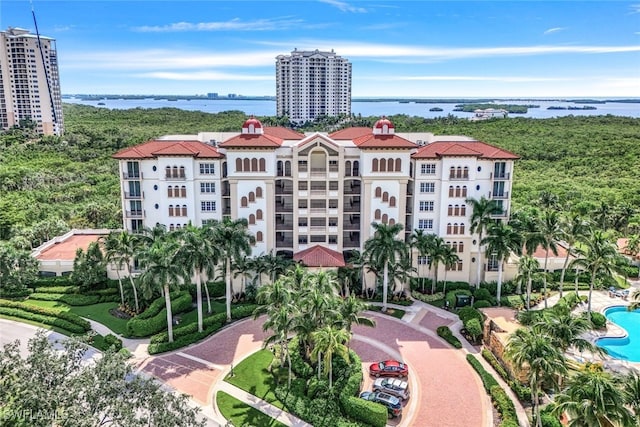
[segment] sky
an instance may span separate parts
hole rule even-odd
[[[208,93],[275,96],[275,57],[295,50],[333,50],[353,63],[352,96],[362,97],[640,97],[640,1],[519,1],[285,0],[111,1],[0,0],[0,29],[19,27],[35,31],[30,8],[35,9],[40,34],[57,39],[62,94],[135,94],[192,95]]]

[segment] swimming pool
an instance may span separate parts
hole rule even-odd
[[[606,309],[604,313],[607,319],[621,327],[627,332],[627,336],[622,338],[615,338],[609,337],[601,338],[596,341],[596,345],[607,350],[610,356],[618,359],[627,360],[631,362],[640,362],[640,309],[631,312],[624,306],[616,306]]]

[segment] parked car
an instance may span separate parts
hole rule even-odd
[[[398,377],[402,378],[408,376],[408,366],[405,364],[395,360],[388,360],[375,363],[370,365],[369,370],[370,375],[377,377],[385,376],[388,377]]]
[[[402,415],[402,406],[399,398],[386,393],[380,392],[375,392],[365,391],[360,394],[360,398],[370,401],[374,402],[379,403],[387,407],[389,417],[398,417]]]
[[[373,392],[378,391],[386,393],[397,397],[404,400],[408,399],[410,396],[409,388],[408,387],[408,383],[397,378],[379,378],[374,381],[373,387]]]

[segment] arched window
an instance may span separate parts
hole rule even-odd
[[[456,177],[458,178],[462,178],[463,176],[462,167],[458,166],[456,172]]]
[[[236,160],[236,172],[242,172],[243,170],[242,163],[242,159],[238,158]]]
[[[396,205],[396,200],[395,196],[391,196],[389,200],[389,206],[391,207],[395,207]]]
[[[249,172],[251,171],[251,167],[250,160],[249,158],[244,158],[243,161],[243,166],[244,172]]]
[[[243,196],[241,199],[241,207],[247,207],[248,205],[248,201],[246,196]]]
[[[165,176],[166,178],[170,178],[171,176],[171,168],[170,166],[166,166],[165,171]]]
[[[374,219],[376,220],[380,220],[381,218],[381,211],[380,209],[376,209],[374,215]]]
[[[448,234],[452,234],[452,227],[451,223],[449,223],[447,224],[446,233]]]
[[[174,228],[174,224],[170,224],[169,229],[169,231],[174,231],[175,227]]]
[[[354,161],[353,164],[353,176],[359,176],[359,161]]]
[[[256,158],[252,158],[251,161],[251,170],[252,172],[256,172],[259,170],[258,167],[258,159]]]
[[[449,197],[454,197],[454,188],[453,186],[449,186]]]
[[[286,161],[285,164],[285,176],[291,176],[291,163],[290,161]]]
[[[466,165],[463,169],[463,178],[468,178],[469,176],[469,169]]]
[[[283,176],[284,174],[284,170],[283,161],[277,161],[277,176]]]
[[[461,223],[460,226],[459,232],[460,234],[464,234],[465,232],[465,227],[464,223]]]
[[[263,196],[262,188],[261,187],[257,187],[255,192],[256,194],[256,198],[262,198]]]
[[[382,190],[381,187],[376,187],[375,192],[375,196],[376,198],[380,198],[382,194]]]
[[[389,196],[388,192],[384,192],[382,195],[382,201],[384,202],[388,202],[389,198]]]
[[[379,164],[379,162],[377,158],[374,158],[372,161],[372,171],[374,172],[378,172]]]
[[[187,193],[186,186],[182,186],[180,190],[180,196],[184,198],[187,197]]]
[[[387,214],[383,214],[382,217],[381,221],[383,224],[387,224],[388,222],[388,216]]]
[[[460,214],[460,210],[459,205],[456,204],[454,208],[454,216],[459,216]]]
[[[182,216],[187,216],[187,207],[186,205],[182,205]]]
[[[395,170],[396,172],[400,172],[402,168],[401,165],[401,159],[399,158],[398,157],[395,161]]]
[[[390,172],[394,171],[394,160],[390,158],[387,161],[387,171]]]
[[[458,225],[459,224],[455,223],[454,222],[452,230],[452,234],[458,234],[459,228],[458,229]]]
[[[462,197],[467,197],[467,188],[468,187],[464,186],[462,188]]]
[[[452,166],[450,168],[450,178],[455,178],[455,168],[456,167]]]
[[[259,208],[256,212],[256,220],[263,220],[263,211],[260,209]]]
[[[248,194],[248,198],[249,202],[255,202],[255,194],[254,192],[251,192]]]
[[[258,231],[256,234],[256,242],[262,242],[263,240],[263,233],[262,231]]]
[[[464,253],[464,243],[462,242],[460,242],[458,246],[458,252],[462,253],[463,251]]]
[[[380,159],[380,167],[379,171],[382,172],[386,172],[386,163],[385,159]]]
[[[174,166],[172,169],[172,177],[176,178],[177,176],[178,178],[178,170],[177,166]]]
[[[464,205],[461,205],[460,211],[460,215],[462,216],[466,216],[466,205],[462,204]]]
[[[448,208],[447,215],[452,216],[453,212],[453,207],[452,205],[448,205]]]
[[[447,242],[449,246],[450,246],[453,251],[457,252],[457,242]]]
[[[173,188],[172,186],[168,186],[167,191],[167,196],[169,197],[173,197]]]
[[[393,225],[395,224],[395,220],[393,218],[389,220],[389,225]]]
[[[254,225],[256,221],[256,218],[254,214],[250,214],[249,217],[248,222],[250,225]]]
[[[259,161],[259,171],[261,172],[265,172],[266,170],[266,160],[264,158],[260,158]]]
[[[461,195],[461,190],[460,186],[456,186],[455,193],[455,197],[460,197]]]
[[[348,159],[345,163],[345,176],[351,176],[352,173],[351,168],[351,161],[348,161]]]
[[[173,205],[169,205],[168,212],[169,212],[169,216],[174,216],[174,209]]]
[[[185,176],[185,168],[184,166],[180,166],[179,171],[179,177],[181,178],[185,178],[186,174]]]
[[[222,163],[222,177],[225,178],[226,178],[228,174],[227,167],[227,163],[226,161]]]

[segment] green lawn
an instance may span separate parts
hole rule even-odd
[[[383,313],[394,317],[400,319],[404,316],[405,312],[405,311],[400,309],[388,308],[386,313]],[[372,311],[381,312],[382,314],[382,307],[380,306],[369,306],[368,310]]]
[[[203,318],[206,318],[211,315],[224,312],[227,310],[225,304],[218,301],[211,301],[212,312],[209,316],[207,313],[207,306],[206,301],[203,301]],[[181,319],[180,322],[180,326],[186,325],[190,323],[197,323],[197,310],[195,307],[194,309],[184,313],[180,314]]]
[[[276,384],[272,373],[270,372],[269,367],[274,357],[271,351],[265,349],[255,353],[244,360],[233,369],[234,376],[228,375],[224,380],[262,399],[279,408],[283,409],[284,405],[275,397],[274,391]]]
[[[285,427],[285,425],[268,416],[260,411],[246,404],[224,392],[219,391],[216,396],[216,403],[222,415],[228,420],[232,422],[234,426],[262,426]]]

